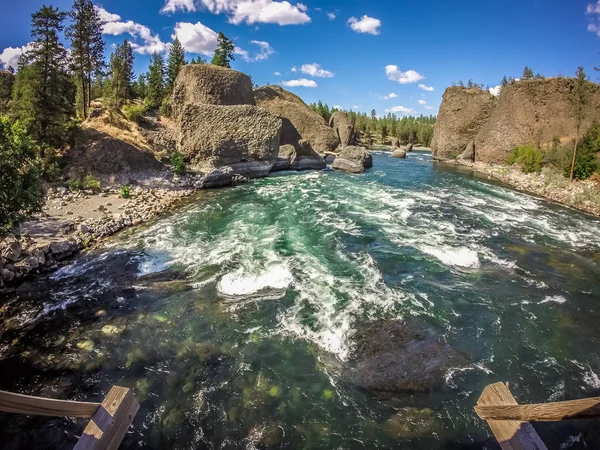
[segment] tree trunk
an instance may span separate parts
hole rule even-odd
[[[575,143],[575,147],[573,152],[573,156],[571,169],[570,176],[570,180],[571,184],[573,182],[574,172],[574,168],[576,160],[577,151],[579,138],[579,133],[578,131]]]

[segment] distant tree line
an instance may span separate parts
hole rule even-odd
[[[356,131],[360,139],[366,141],[370,144],[377,142],[385,143],[389,138],[396,137],[403,145],[411,143],[430,146],[433,136],[433,126],[437,118],[433,115],[427,116],[421,115],[418,117],[409,116],[399,117],[396,114],[390,113],[383,117],[378,117],[376,111],[372,110],[370,114],[353,111],[345,111],[349,116]],[[338,109],[318,101],[309,105],[312,109],[324,118],[327,123],[331,117]]]

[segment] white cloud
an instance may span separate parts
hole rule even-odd
[[[343,107],[340,105],[333,105],[333,108],[340,110],[343,110]]]
[[[431,110],[434,108],[431,106],[427,105],[423,107],[427,110]]]
[[[245,61],[250,62],[257,62],[265,60],[274,53],[274,49],[273,49],[268,42],[262,41],[252,40],[249,44],[258,45],[259,49],[252,57],[248,51],[242,49],[237,47],[234,52],[242,57]]]
[[[296,72],[298,71],[297,67],[292,67],[291,71],[295,73]]]
[[[327,13],[327,17],[331,20],[335,20],[336,19],[336,15],[337,14],[329,12],[331,13]]]
[[[309,80],[304,78],[300,79],[297,79],[293,80],[283,81],[282,84],[287,87],[307,87],[314,88],[318,87],[317,83],[313,80]]]
[[[380,99],[387,100],[395,98],[399,97],[398,96],[398,95],[394,93],[391,93],[385,96],[380,97]]]
[[[282,26],[289,25],[304,24],[310,22],[310,17],[306,14],[307,8],[304,4],[298,3],[294,5],[287,1],[263,0],[166,0],[165,6],[161,9],[161,13],[173,13],[179,11],[195,12],[200,8],[206,9],[213,14],[225,14],[229,16],[229,22],[238,25],[242,23],[250,24],[261,23],[268,23],[277,24]]]
[[[0,55],[0,66],[5,69],[11,67],[16,70],[19,57],[24,53],[32,48],[32,44],[30,43],[26,45],[21,47],[9,47],[4,49]]]
[[[423,90],[428,92],[432,92],[436,90],[431,86],[427,86],[424,84],[419,84],[418,87]]]
[[[495,96],[499,96],[502,88],[502,86],[500,85],[497,86],[492,88],[489,88],[489,92],[493,95]]]
[[[281,73],[279,72],[274,72],[274,75],[277,76],[281,76]]]
[[[186,22],[180,22],[175,25],[173,38],[177,37],[186,51],[193,53],[209,56],[213,55],[217,45],[217,33],[213,30],[207,27],[200,22],[194,24]]]
[[[361,105],[356,105],[352,107],[352,109],[357,110],[358,110],[363,106]]]
[[[421,99],[417,101],[419,102],[418,103],[421,105],[426,105],[426,101]]]
[[[385,70],[389,80],[395,81],[401,84],[405,84],[414,83],[419,81],[425,78],[424,76],[413,70],[409,70],[403,73],[396,65],[388,65]]]
[[[587,5],[586,14],[590,16],[589,20],[591,21],[588,25],[587,29],[591,32],[595,33],[600,38],[600,0],[595,3],[591,3]]]
[[[316,63],[311,64],[305,64],[301,66],[301,71],[304,73],[314,77],[321,77],[330,78],[334,76],[332,72],[322,69],[320,65]]]
[[[398,113],[407,115],[408,114],[414,114],[414,110],[411,108],[407,108],[403,106],[395,106],[393,107],[385,110],[385,112],[390,113]]]
[[[168,44],[162,42],[158,34],[153,34],[149,28],[145,26],[130,20],[125,22],[121,21],[120,16],[110,13],[103,9],[101,13],[99,7],[98,11],[103,22],[102,29],[104,34],[117,36],[123,34],[128,34],[134,39],[131,43],[132,50],[140,54],[151,54],[155,52],[161,53],[165,51],[169,48]],[[141,43],[134,41],[137,39],[141,40]]]
[[[121,17],[117,14],[114,14],[107,11],[102,7],[100,6],[95,6],[95,8],[102,23],[121,21]]]
[[[381,26],[381,20],[364,15],[360,20],[355,17],[351,17],[348,21],[348,23],[353,30],[359,33],[366,33],[376,35],[380,33],[379,27]]]

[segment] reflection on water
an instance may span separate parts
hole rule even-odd
[[[483,388],[491,382],[508,381],[520,402],[543,402],[598,395],[600,364],[597,354],[600,287],[599,221],[432,163],[428,154],[412,154],[404,161],[381,154],[375,156],[374,169],[361,177],[331,172],[282,175],[235,188],[201,193],[195,203],[152,225],[120,234],[105,250],[83,256],[50,277],[25,285],[1,307],[0,388],[27,393],[85,400],[100,400],[112,384],[133,387],[142,407],[121,448],[401,448],[418,449],[495,447],[486,427],[471,410]],[[357,384],[352,375],[357,332],[379,319],[414,320],[434,330],[453,351],[469,357],[445,371],[441,385],[426,391],[401,391],[383,397]],[[71,448],[85,423],[68,419],[43,419],[1,415],[1,448]],[[541,431],[551,448],[585,448],[597,435],[594,423],[547,426]]]

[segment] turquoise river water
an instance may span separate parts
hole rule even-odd
[[[22,285],[16,295],[0,301],[0,389],[58,398],[99,401],[114,384],[133,388],[142,406],[121,449],[233,449],[271,448],[294,449],[420,449],[498,448],[485,423],[472,410],[485,385],[506,380],[521,403],[554,401],[600,395],[600,238],[598,220],[433,162],[429,153],[411,153],[405,161],[374,154],[374,168],[361,176],[332,172],[287,173],[227,189],[201,192],[190,204],[153,223],[115,236],[104,249],[87,253],[52,274]],[[462,364],[446,369],[441,386],[426,391],[397,393],[384,398],[355,384],[347,374],[352,362],[356,330],[378,319],[410,319],[429,326],[448,347],[467,356]],[[85,420],[28,417],[0,414],[0,448],[72,448],[85,425]],[[600,448],[600,426],[591,421],[544,425],[537,428],[550,449]]]

